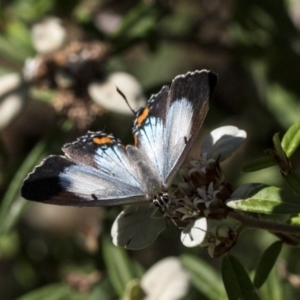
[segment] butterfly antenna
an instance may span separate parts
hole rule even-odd
[[[116,86],[117,91],[122,97],[125,101],[129,108],[135,116],[136,113],[135,110],[131,107],[126,97],[122,91]]]

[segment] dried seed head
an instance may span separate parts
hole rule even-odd
[[[204,240],[201,244],[200,246],[203,248],[207,248],[209,253],[211,257],[218,257],[229,251],[235,244],[237,240],[239,234],[235,231],[226,226],[223,225],[218,227],[213,227],[212,229],[208,231]]]

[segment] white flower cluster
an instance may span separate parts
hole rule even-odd
[[[177,184],[176,188],[172,189],[169,193],[170,200],[167,206],[163,211],[163,218],[157,218],[157,207],[147,205],[142,208],[127,209],[121,213],[114,223],[112,231],[113,241],[117,246],[125,246],[132,249],[141,248],[148,246],[166,226],[164,224],[165,219],[171,219],[176,226],[182,229],[181,240],[183,244],[187,247],[203,246],[209,248],[210,255],[215,256],[224,250],[229,249],[236,242],[236,234],[229,229],[207,230],[207,219],[218,220],[224,220],[230,210],[226,205],[226,201],[232,193],[231,185],[224,182],[224,177],[220,165],[220,163],[233,154],[242,144],[246,137],[246,132],[234,126],[225,126],[214,130],[204,139],[201,148],[201,155],[200,159],[191,161],[181,169],[180,173],[182,181]]]

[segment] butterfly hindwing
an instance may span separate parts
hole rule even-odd
[[[158,94],[152,95],[148,102],[147,106],[140,109],[136,114],[136,118],[134,124],[133,132],[135,140],[135,144],[142,152],[146,153],[149,158],[150,162],[157,171],[158,176],[162,181],[163,175],[163,156],[165,144],[163,141],[164,137],[164,130],[166,118],[167,109],[168,105],[168,99],[169,87],[165,85]]]
[[[107,134],[101,131],[96,132],[89,132],[84,136],[78,138],[75,142],[64,145],[62,149],[66,156],[75,162],[85,164],[98,169],[100,173],[127,183],[134,186],[139,186],[139,180],[133,169],[131,160],[127,153],[126,148],[119,140],[114,138],[111,134]]]

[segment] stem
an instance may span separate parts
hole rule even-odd
[[[274,232],[279,233],[289,234],[300,235],[300,226],[291,225],[280,223],[262,220],[261,220],[248,216],[234,212],[230,212],[227,216],[231,218],[240,222],[248,227],[252,228],[263,229]]]

